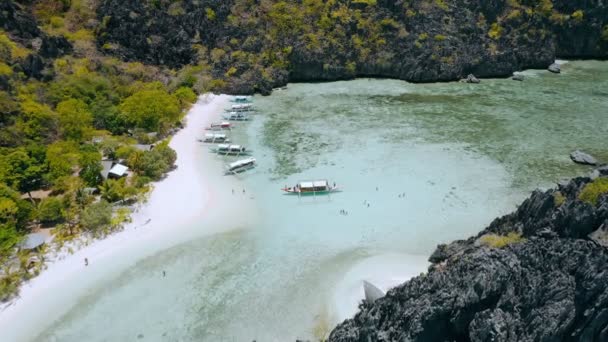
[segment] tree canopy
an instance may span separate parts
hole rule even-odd
[[[150,132],[154,131],[158,131],[174,123],[179,119],[181,111],[178,100],[173,96],[164,90],[156,89],[151,90],[141,90],[136,92],[124,100],[120,106],[120,110],[125,116],[127,122],[136,127],[142,128]]]

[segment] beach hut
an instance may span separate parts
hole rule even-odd
[[[123,177],[127,175],[128,167],[120,163],[110,160],[102,160],[101,163],[102,169],[101,174],[104,180],[114,178],[114,179]]]
[[[119,178],[123,177],[127,175],[128,167],[122,164],[118,163],[116,163],[110,170],[108,176],[108,177],[113,178]]]
[[[23,241],[18,244],[18,247],[22,250],[36,250],[46,242],[47,236],[41,233],[33,233],[26,235]]]

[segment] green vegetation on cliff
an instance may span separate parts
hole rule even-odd
[[[95,39],[95,10],[87,1],[66,1],[5,2],[1,4],[0,51],[0,263],[5,266],[0,273],[0,301],[6,300],[16,291],[18,282],[37,274],[43,266],[45,248],[32,251],[17,248],[25,235],[46,228],[51,228],[57,247],[83,233],[98,237],[120,228],[129,215],[117,204],[133,202],[146,194],[151,181],[159,179],[173,167],[177,155],[169,148],[166,140],[180,123],[183,113],[197,98],[187,81],[181,82],[172,71],[106,56],[97,49]],[[118,179],[109,178],[103,164],[110,166],[118,162],[127,165],[131,173]],[[149,144],[156,145],[150,151]]]

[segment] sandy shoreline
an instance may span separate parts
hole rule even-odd
[[[197,237],[246,226],[256,216],[253,201],[247,196],[233,196],[232,189],[241,191],[244,185],[235,177],[225,177],[222,172],[223,162],[207,151],[207,147],[196,140],[204,134],[204,127],[213,121],[218,121],[229,99],[227,95],[203,95],[187,114],[187,125],[172,138],[170,145],[177,153],[177,169],[169,174],[167,178],[157,183],[148,200],[132,217],[133,221],[122,231],[91,244],[60,260],[53,261],[39,276],[24,284],[21,288],[19,297],[11,302],[0,314],[0,330],[5,341],[29,341],[50,326],[74,305],[77,301],[109,278],[118,274],[140,260],[170,247]],[[239,215],[230,215],[230,207],[239,206]],[[84,268],[83,259],[88,258],[89,266]]]

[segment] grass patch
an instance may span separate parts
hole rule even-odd
[[[500,38],[502,34],[503,28],[496,22],[492,24],[490,29],[488,33],[488,36],[492,39],[496,40]]]
[[[593,181],[585,185],[585,186],[579,194],[578,197],[580,200],[588,203],[593,205],[597,205],[599,198],[604,194],[608,193],[608,178],[598,178]]]
[[[566,197],[559,191],[557,191],[553,194],[554,198],[554,203],[555,207],[558,207],[564,204],[566,200]]]
[[[510,232],[506,236],[494,234],[487,234],[483,235],[480,239],[481,244],[494,248],[501,248],[515,243],[519,243],[525,241],[525,238],[522,237],[520,233]]]

